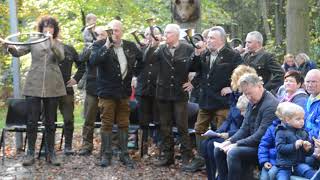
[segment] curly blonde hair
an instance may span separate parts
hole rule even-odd
[[[241,76],[245,74],[257,74],[255,69],[249,66],[245,65],[240,65],[236,68],[235,68],[232,74],[231,79],[231,87],[233,91],[237,91],[239,89],[239,85],[238,82]]]
[[[300,106],[291,102],[283,102],[278,104],[275,114],[280,120],[284,121],[286,117],[287,118],[291,118],[290,119],[294,117],[298,113],[305,113],[304,109]]]

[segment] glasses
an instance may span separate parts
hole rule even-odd
[[[320,81],[314,81],[316,80],[312,81],[311,80],[309,81],[305,81],[306,84],[316,84]]]

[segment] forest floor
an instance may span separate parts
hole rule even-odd
[[[129,180],[133,179],[138,180],[142,179],[145,180],[166,180],[166,179],[170,180],[179,179],[183,180],[194,179],[206,179],[205,170],[194,173],[186,173],[181,170],[181,160],[176,159],[175,164],[168,167],[158,167],[152,164],[156,159],[158,152],[157,148],[153,143],[149,143],[150,146],[149,151],[149,155],[142,158],[140,158],[138,150],[130,150],[130,156],[135,160],[136,164],[135,169],[130,169],[123,166],[120,162],[118,156],[114,155],[112,161],[112,166],[105,168],[96,165],[99,159],[100,143],[99,133],[95,132],[94,147],[93,155],[89,156],[81,156],[77,155],[67,156],[63,155],[63,150],[57,150],[57,155],[63,164],[59,167],[55,167],[47,163],[44,157],[37,159],[34,165],[29,167],[23,167],[22,163],[24,152],[18,153],[16,151],[14,143],[14,133],[7,133],[5,152],[6,156],[4,164],[0,163],[0,180],[19,179],[34,179],[38,180],[47,179],[57,179],[61,180],[68,179],[68,180],[75,179],[84,180],[99,179],[116,180],[120,179]],[[74,136],[73,147],[76,152],[80,149],[81,143],[81,131],[75,131]],[[60,139],[59,131],[57,131],[56,145],[56,149],[59,149]],[[37,146],[37,150],[39,150],[39,146],[42,135],[38,135]],[[177,154],[179,148],[175,148]],[[2,148],[0,154],[2,159]]]

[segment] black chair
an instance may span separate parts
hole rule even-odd
[[[1,137],[1,141],[0,141],[3,154],[2,160],[4,164],[5,156],[5,148],[6,132],[26,132],[27,114],[27,109],[26,111],[27,105],[25,99],[13,99],[11,98],[7,100],[7,102],[8,108],[6,118],[5,126],[2,130]]]
[[[26,132],[27,128],[27,114],[28,116],[27,107],[27,103],[25,99],[19,98],[9,98],[7,101],[8,108],[6,118],[5,126],[2,130],[1,136],[0,147],[1,148],[2,148],[3,155],[2,160],[4,164],[5,156],[5,148],[6,132]],[[44,128],[41,124],[38,128],[38,132],[43,132]],[[27,140],[27,135],[26,138]]]

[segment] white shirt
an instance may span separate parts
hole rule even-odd
[[[210,59],[210,68],[211,70],[212,66],[216,59],[218,55],[218,52],[211,52]]]
[[[121,73],[122,77],[123,80],[127,74],[128,69],[127,64],[127,60],[123,50],[122,46],[118,47],[115,47],[113,48],[116,55],[117,55],[120,66]]]

